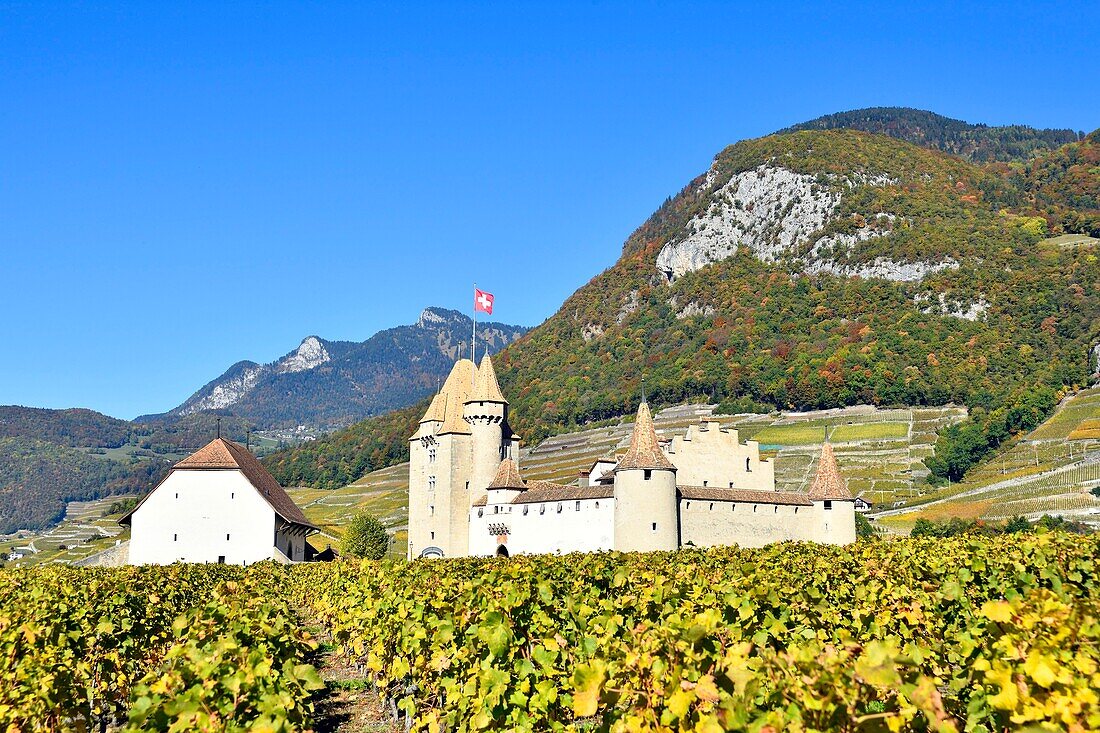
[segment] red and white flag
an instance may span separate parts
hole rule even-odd
[[[491,315],[493,311],[494,296],[490,293],[475,288],[474,308],[476,312],[482,312]]]

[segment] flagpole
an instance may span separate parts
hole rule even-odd
[[[477,364],[476,359],[476,319],[477,307],[476,296],[477,288],[475,281],[474,286],[475,303],[473,311],[472,324],[471,355],[471,360],[475,367],[473,374],[476,376],[476,369]],[[475,382],[474,378],[472,378],[472,384]]]

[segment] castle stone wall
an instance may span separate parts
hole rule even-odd
[[[709,422],[690,426],[686,434],[674,438],[667,454],[669,458],[677,467],[677,484],[684,486],[699,486],[759,490],[774,490],[774,463],[760,458],[758,442],[752,441],[743,444],[739,442],[737,430],[722,430],[718,422]]]
[[[794,540],[813,540],[817,527],[816,507],[772,504],[680,499],[681,540],[683,545],[691,544],[698,547],[709,547],[735,544],[744,547],[760,547],[771,543]]]
[[[493,556],[501,544],[507,547],[509,555],[544,553],[594,552],[611,550],[613,546],[614,516],[614,498],[569,500],[535,503],[489,505],[472,509],[469,516],[470,530],[470,555]],[[506,539],[501,540],[497,534],[502,526],[507,529]]]

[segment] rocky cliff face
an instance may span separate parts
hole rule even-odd
[[[690,219],[682,234],[665,244],[658,254],[656,265],[669,282],[733,255],[743,246],[764,262],[795,260],[801,270],[809,274],[827,273],[845,276],[873,277],[896,281],[917,281],[929,274],[957,266],[953,259],[901,262],[883,256],[862,264],[847,264],[842,260],[859,244],[890,235],[900,219],[895,212],[870,210],[853,213],[842,213],[846,195],[864,188],[884,188],[898,185],[898,179],[884,173],[856,173],[846,176],[799,173],[771,162],[733,175],[719,186],[721,161],[717,159],[701,184],[709,205]],[[829,231],[830,225],[851,222],[843,231]]]
[[[429,393],[446,374],[455,359],[470,352],[471,318],[456,311],[438,308],[426,308],[414,324],[386,330],[361,343],[328,341],[315,336],[306,337],[295,350],[269,364],[241,361],[169,412],[169,416],[184,416],[211,410],[225,410],[253,421],[262,429],[308,428],[312,432],[327,430],[376,414],[411,404]],[[495,353],[527,331],[522,327],[492,322],[478,324],[478,349]]]

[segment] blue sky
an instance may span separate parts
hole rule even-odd
[[[616,260],[623,240],[666,198],[703,170],[722,146],[830,112],[875,105],[909,105],[972,121],[1092,130],[1100,126],[1100,101],[1094,33],[1100,22],[1097,3],[903,3],[490,3],[0,3],[0,404],[92,408],[122,417],[169,409],[238,359],[272,360],[309,335],[360,341],[383,327],[411,322],[427,304],[468,309],[472,281],[496,294],[499,320],[534,325],[549,317],[569,294]]]

